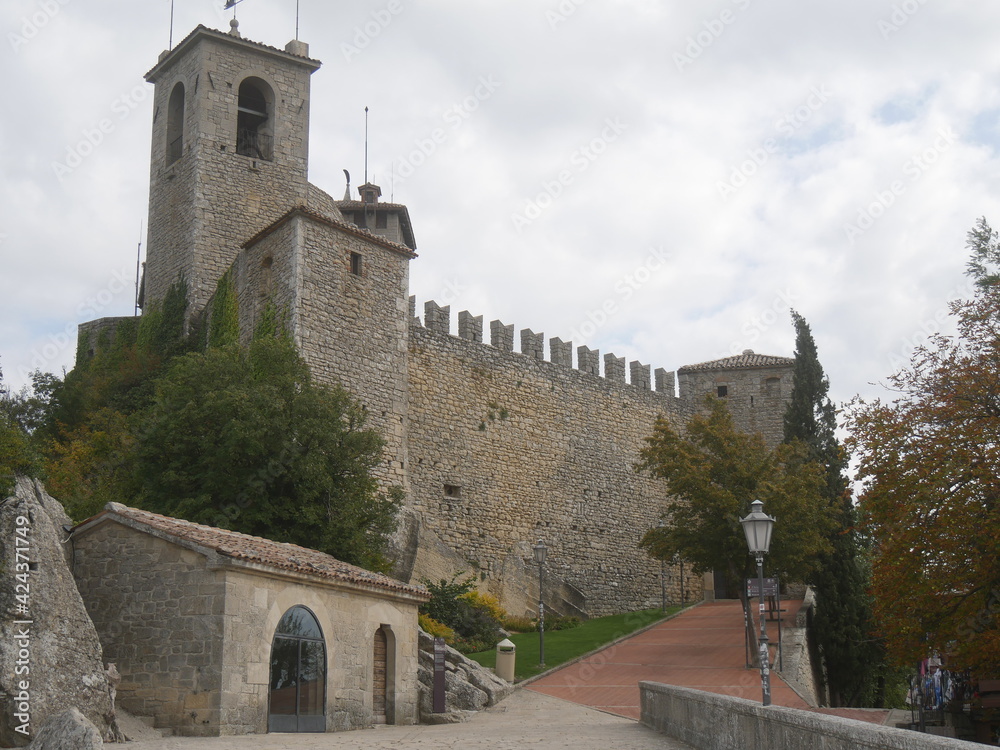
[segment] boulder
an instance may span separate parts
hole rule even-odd
[[[14,747],[25,745],[50,718],[75,706],[104,737],[115,738],[117,729],[99,639],[83,603],[67,561],[69,547],[63,525],[71,523],[59,503],[46,493],[39,481],[18,476],[13,494],[0,503],[0,544],[8,551],[0,565],[0,612],[13,615],[0,618],[0,670],[0,746]]]
[[[27,746],[29,750],[100,750],[104,745],[100,731],[78,709],[71,708],[48,718],[38,731],[31,743]]]
[[[452,723],[465,721],[477,711],[494,705],[507,696],[513,689],[512,685],[498,677],[490,670],[469,659],[453,648],[446,646],[445,667],[446,712],[441,714],[433,714],[433,664],[434,638],[420,629],[418,635],[419,649],[418,670],[420,722],[432,724]]]

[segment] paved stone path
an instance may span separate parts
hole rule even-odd
[[[295,750],[341,748],[411,750],[517,750],[521,748],[572,748],[576,750],[689,750],[688,746],[665,737],[630,720],[531,691],[517,690],[502,703],[475,716],[468,723],[438,726],[379,727],[372,729],[336,733],[303,735],[277,734],[216,738],[169,738],[133,742],[123,746],[127,750]]]
[[[649,680],[759,701],[762,695],[759,670],[746,670],[742,606],[737,599],[703,604],[582,660],[544,676],[530,684],[526,689],[584,704],[634,719],[639,719],[639,681]],[[805,709],[809,706],[773,671],[771,681],[772,702],[777,705]],[[800,602],[784,601],[785,617],[793,621]],[[767,624],[772,642],[777,642],[776,622]]]

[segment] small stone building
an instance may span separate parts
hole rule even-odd
[[[156,727],[172,728],[179,735],[208,736],[250,733],[345,730],[383,723],[409,724],[417,722],[418,606],[429,598],[425,590],[342,562],[324,553],[109,503],[103,512],[76,526],[72,533],[74,575],[103,647],[105,661],[115,662],[122,676],[117,702],[133,714],[152,717]]]

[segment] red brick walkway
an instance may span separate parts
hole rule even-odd
[[[639,719],[639,681],[649,680],[760,701],[761,687],[759,670],[745,668],[743,616],[740,602],[735,600],[702,604],[648,630],[538,679],[525,688],[634,719]],[[778,705],[805,709],[809,706],[773,671],[771,678],[772,702]],[[785,622],[793,621],[801,602],[783,602]],[[777,643],[777,622],[768,622],[768,633],[773,643]]]

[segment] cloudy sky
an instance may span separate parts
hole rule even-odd
[[[788,308],[795,307],[810,323],[837,402],[881,393],[878,385],[946,316],[948,300],[967,293],[965,238],[979,215],[1000,225],[1000,45],[1000,4],[986,0],[840,0],[712,0],[686,3],[646,0],[361,0],[346,4],[301,0],[300,37],[324,65],[313,77],[310,181],[340,198],[345,167],[359,185],[364,171],[364,107],[370,107],[370,176],[389,198],[409,206],[420,255],[411,265],[411,288],[421,307],[428,298],[495,319],[669,369],[746,350],[791,356],[794,343]],[[97,317],[131,314],[137,246],[147,207],[151,96],[142,77],[170,41],[170,0],[0,0],[3,111],[0,115],[0,365],[9,384],[22,385],[33,368],[56,371],[72,366],[76,324]],[[238,6],[240,28],[246,38],[281,47],[295,35],[295,0],[246,0]],[[228,30],[223,0],[175,0],[174,43],[198,24]]]

